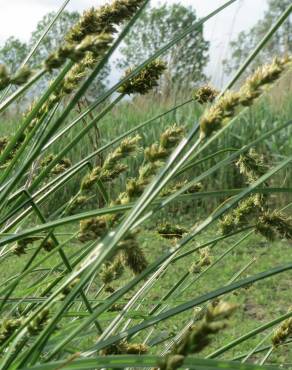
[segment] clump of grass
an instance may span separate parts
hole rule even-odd
[[[151,353],[159,354],[164,341],[166,355],[160,358],[160,369],[174,370],[186,363],[189,355],[201,354],[209,348],[212,337],[224,340],[224,328],[237,305],[218,300],[220,296],[235,292],[231,299],[240,301],[243,288],[292,269],[291,263],[241,278],[252,265],[254,259],[246,265],[235,265],[231,281],[222,268],[213,291],[197,295],[198,281],[223,260],[251,234],[241,235],[247,229],[269,238],[291,238],[291,220],[284,212],[272,209],[267,194],[276,190],[271,187],[270,178],[292,161],[287,157],[274,166],[254,150],[246,150],[288,127],[288,123],[276,127],[241,148],[227,148],[231,158],[221,159],[222,150],[194,161],[223,131],[210,138],[213,133],[235,118],[240,111],[255,104],[269,86],[282,76],[291,64],[291,58],[278,59],[256,71],[237,92],[224,91],[220,94],[208,85],[197,90],[187,104],[197,101],[205,110],[200,118],[200,132],[194,123],[186,136],[187,125],[173,124],[184,119],[175,119],[141,149],[141,135],[132,134],[148,124],[139,125],[117,138],[109,138],[109,143],[86,156],[70,155],[89,131],[98,124],[127,95],[138,94],[145,95],[155,88],[167,65],[158,58],[186,35],[199,30],[208,17],[187,29],[139,66],[129,69],[117,85],[100,96],[70,124],[70,113],[140,15],[148,1],[117,0],[110,4],[87,10],[65,37],[64,43],[51,53],[42,70],[33,75],[28,68],[26,73],[21,69],[12,77],[3,65],[0,69],[0,86],[4,88],[11,84],[23,85],[0,105],[1,113],[44,74],[62,68],[44,92],[25,113],[15,134],[0,140],[0,160],[2,168],[0,182],[1,263],[5,264],[17,256],[17,269],[0,284],[0,309],[3,319],[0,330],[1,369],[40,367],[45,363],[59,368],[75,366],[74,361],[78,358],[80,368],[93,360],[95,367],[155,367],[158,363],[145,355]],[[234,159],[248,186],[244,189],[211,189],[220,197],[227,193],[232,198],[201,219],[195,206],[189,222],[179,225],[174,217],[162,225],[158,211],[177,199],[186,202],[204,197],[209,201],[205,183],[213,184],[210,175],[230,164]],[[164,238],[161,248],[146,253],[139,227],[148,220],[152,222],[154,234]],[[272,350],[286,342],[290,332],[290,323],[284,315],[264,327],[269,328],[276,322],[281,324],[273,339]],[[60,192],[67,193],[68,202],[45,209],[45,202],[52,194],[56,199]],[[167,337],[160,331],[163,320],[174,320],[178,314],[183,314],[172,332],[167,328]],[[216,249],[221,242],[229,243],[232,234],[236,242],[216,260]],[[289,15],[287,10],[263,41],[267,41]],[[222,236],[211,237],[208,228],[218,229],[218,220],[223,232]],[[109,148],[101,163],[92,164],[92,158]],[[199,255],[195,258],[184,259],[183,269],[177,268],[176,262],[198,251]],[[201,171],[199,165],[208,163],[210,158],[216,160],[216,166]],[[92,119],[84,129],[75,125],[90,114]],[[233,341],[211,355],[222,354],[235,345]],[[191,181],[181,176],[186,167],[193,170]],[[50,155],[47,148],[59,143],[59,150]],[[208,365],[207,360],[194,358],[195,364]],[[68,183],[80,190],[70,194]],[[192,286],[192,295],[183,295],[188,286]],[[250,194],[262,187],[266,194]],[[198,308],[199,314],[188,314],[192,307]],[[114,91],[119,93],[115,100],[108,99]],[[97,194],[102,194],[103,202],[96,203]],[[122,23],[129,22],[116,38]],[[197,244],[198,234],[207,240]],[[231,368],[236,364],[229,360],[225,365]],[[260,332],[261,328],[249,334],[249,338]],[[151,299],[153,291],[158,292],[153,303]],[[79,351],[67,360],[68,353]],[[108,191],[107,186],[114,186],[114,191]],[[135,162],[131,174],[128,167]],[[250,59],[260,51],[259,46]],[[175,278],[167,281],[170,273]],[[98,112],[96,117],[93,112],[94,107]],[[92,208],[83,212],[82,207]],[[71,130],[76,130],[71,139]]]

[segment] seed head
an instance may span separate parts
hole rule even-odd
[[[102,282],[105,284],[109,284],[115,280],[119,279],[123,273],[124,271],[124,267],[122,261],[120,257],[116,257],[114,261],[115,262],[104,264],[100,273],[100,277]]]
[[[81,242],[84,242],[97,239],[101,237],[105,232],[107,227],[106,222],[103,217],[97,217],[87,220],[82,220],[80,223],[80,228],[79,235],[78,237]]]
[[[209,85],[206,85],[194,91],[193,96],[194,100],[201,104],[212,103],[218,95],[219,93],[215,88]]]
[[[277,236],[280,238],[290,240],[292,239],[292,217],[287,217],[284,213],[277,211],[271,211],[273,212],[266,211],[260,216],[256,225],[256,231],[264,236],[269,240],[274,240]]]
[[[275,347],[276,347],[284,343],[292,334],[292,318],[290,318],[283,322],[283,323],[275,332],[272,338],[272,342]]]
[[[6,137],[0,137],[0,154],[4,151],[8,143],[8,138]]]
[[[122,94],[126,94],[130,95],[136,93],[144,95],[151,91],[153,88],[158,86],[158,81],[161,76],[166,69],[166,65],[163,61],[157,60],[159,61],[154,61],[150,63],[138,73],[135,77],[131,78],[120,87],[118,91]],[[132,71],[132,69],[128,69],[125,74],[126,78]]]
[[[73,26],[66,37],[67,42],[79,42],[83,40],[87,35],[98,34],[103,32],[112,33],[116,32],[114,25],[118,25],[130,18],[131,18],[142,4],[144,2],[141,0],[115,0],[111,5],[107,4],[97,9],[92,8],[84,12],[82,16],[79,20],[76,25]]]
[[[223,217],[223,218],[220,222],[220,227],[222,235],[226,235],[232,232],[238,228],[249,224],[253,220],[259,217],[263,210],[262,198],[257,195],[253,195],[240,202],[237,208],[230,213]]]
[[[10,78],[9,73],[6,66],[4,64],[0,64],[0,90],[2,90],[6,88],[10,83],[11,82]]]
[[[263,156],[259,155],[254,149],[250,149],[249,153],[247,154],[241,155],[239,159],[236,164],[236,165],[239,169],[240,173],[246,177],[248,183],[252,183],[259,179],[260,177],[266,173],[268,168],[267,167],[264,163]]]
[[[271,64],[261,67],[250,77],[246,81],[238,92],[227,92],[210,107],[205,113],[200,121],[201,135],[201,139],[204,139],[209,136],[215,131],[219,129],[227,122],[236,115],[238,109],[243,107],[252,105],[257,98],[262,95],[264,88],[276,81],[291,64],[291,58],[279,59],[276,58]]]
[[[123,241],[118,244],[122,263],[127,267],[129,267],[135,274],[139,274],[146,268],[148,264],[145,256],[143,251],[140,247],[136,238],[134,234],[130,233]]]
[[[47,323],[49,318],[49,310],[47,309],[43,309],[36,318],[32,320],[29,324],[27,328],[28,331],[31,336],[35,336],[39,334],[43,329]]]
[[[22,320],[20,319],[6,319],[1,322],[0,333],[0,343],[1,345],[12,336],[17,329],[21,326],[22,322]]]
[[[32,71],[29,67],[25,66],[24,66],[17,71],[16,74],[11,77],[11,83],[15,85],[22,85],[26,83],[32,75],[33,72]]]
[[[159,225],[158,230],[158,234],[164,238],[169,239],[181,239],[188,231],[187,229],[179,225],[173,225],[169,223],[164,223],[166,224]]]
[[[209,305],[207,312],[203,319],[196,325],[190,328],[179,343],[173,348],[172,352],[163,358],[160,363],[159,366],[161,370],[175,370],[182,365],[186,356],[201,352],[210,342],[210,335],[215,334],[223,330],[227,325],[225,319],[229,318],[236,308],[237,307],[228,303],[220,302],[217,306]]]

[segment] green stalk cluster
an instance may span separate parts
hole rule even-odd
[[[210,342],[210,335],[215,334],[226,328],[227,324],[226,318],[227,320],[229,318],[236,308],[236,306],[225,302],[215,302],[211,305],[209,305],[206,314],[199,324],[192,327],[189,330],[182,339],[174,348],[171,353],[166,356],[159,361],[159,368],[162,370],[175,370],[182,366],[186,357],[191,354],[200,353]]]
[[[116,200],[111,203],[111,206],[130,204],[131,201],[140,196],[155,174],[158,168],[162,166],[163,162],[157,160],[149,162],[146,153],[152,150],[153,146],[152,146],[144,150],[144,163],[139,170],[139,176],[136,178],[129,179],[126,184],[126,191],[121,193]],[[82,221],[81,220],[79,238],[82,242],[96,239],[102,236],[108,227],[112,226],[116,222],[120,215],[107,215]],[[164,153],[164,160],[168,157],[172,150],[178,143],[182,137],[183,129],[176,125],[174,125],[168,129],[160,136],[160,144],[155,147],[155,151],[157,150]],[[95,169],[83,180],[81,189],[90,189],[90,187],[99,177],[102,172],[103,167],[97,167],[97,171]],[[120,166],[115,159],[116,154],[121,160],[121,152],[119,148],[117,151],[113,152],[104,163],[107,171],[113,164],[114,168],[116,172],[115,166]],[[162,157],[159,153],[159,158],[162,159]],[[125,145],[122,142],[122,147]]]
[[[129,95],[137,93],[143,95],[144,95],[151,91],[153,88],[158,86],[158,81],[161,76],[166,69],[166,63],[160,60],[157,60],[150,63],[140,71],[140,73],[123,84],[118,90],[119,93]],[[133,71],[130,67],[125,73],[125,78]]]
[[[257,69],[253,75],[247,79],[238,92],[234,92],[228,91],[219,99],[205,112],[200,121],[201,135],[202,140],[211,135],[215,131],[219,129],[231,120],[237,114],[239,109],[247,106],[251,106],[255,101],[258,98],[262,95],[265,89],[281,77],[286,70],[291,66],[291,57],[281,59],[275,58],[273,62]]]
[[[65,38],[65,45],[61,46],[58,50],[50,55],[45,62],[45,67],[49,72],[56,68],[61,67],[67,59],[72,60],[75,64],[65,77],[58,91],[52,94],[40,110],[29,126],[26,133],[19,139],[9,157],[8,161],[12,159],[14,155],[25,139],[27,134],[38,124],[47,113],[67,95],[73,92],[77,87],[81,80],[85,77],[87,73],[107,51],[113,39],[112,35],[115,31],[114,25],[119,25],[123,22],[131,18],[143,3],[143,0],[117,0],[111,5],[106,5],[96,9],[93,8],[85,12],[76,25],[70,30]],[[19,83],[24,81],[24,77],[32,74],[31,70],[27,67],[22,68],[11,80],[4,65],[0,67],[0,90],[11,83]],[[4,149],[8,145],[6,141]]]
[[[200,256],[199,260],[192,264],[190,268],[190,273],[195,274],[197,274],[201,272],[203,267],[211,266],[212,260],[210,253],[210,249],[208,248],[204,248],[199,251]]]
[[[14,85],[19,86],[24,85],[29,79],[32,76],[33,72],[29,67],[25,66],[21,68],[14,74],[9,73],[8,69],[7,68],[4,64],[0,64],[0,91],[4,89],[10,85]]]
[[[202,105],[208,103],[212,103],[216,98],[219,94],[219,91],[212,86],[208,85],[206,85],[196,89],[193,93],[193,99]]]

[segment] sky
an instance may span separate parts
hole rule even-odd
[[[267,0],[237,0],[234,4],[206,23],[204,28],[205,36],[211,43],[210,54],[210,62],[205,72],[211,77],[212,81],[215,85],[219,86],[223,83],[222,60],[228,56],[229,49],[228,46],[231,39],[235,38],[240,31],[251,27],[262,17],[267,5]],[[15,36],[23,41],[27,41],[39,20],[47,13],[51,11],[57,11],[65,0],[0,0],[0,46],[10,36]],[[184,5],[192,5],[199,17],[203,17],[227,1],[228,0],[170,0],[164,1],[152,0],[151,4],[156,5],[160,3],[180,3]],[[100,5],[109,1],[99,0],[71,0],[65,9],[82,11],[90,7]]]

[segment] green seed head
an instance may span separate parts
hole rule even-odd
[[[154,61],[149,64],[144,68],[137,75],[126,82],[120,87],[118,91],[122,94],[126,94],[130,95],[136,93],[144,95],[151,91],[153,88],[158,86],[158,81],[161,76],[166,69],[166,65],[163,61]],[[126,78],[131,72],[132,74],[132,69],[128,69],[125,74]]]

